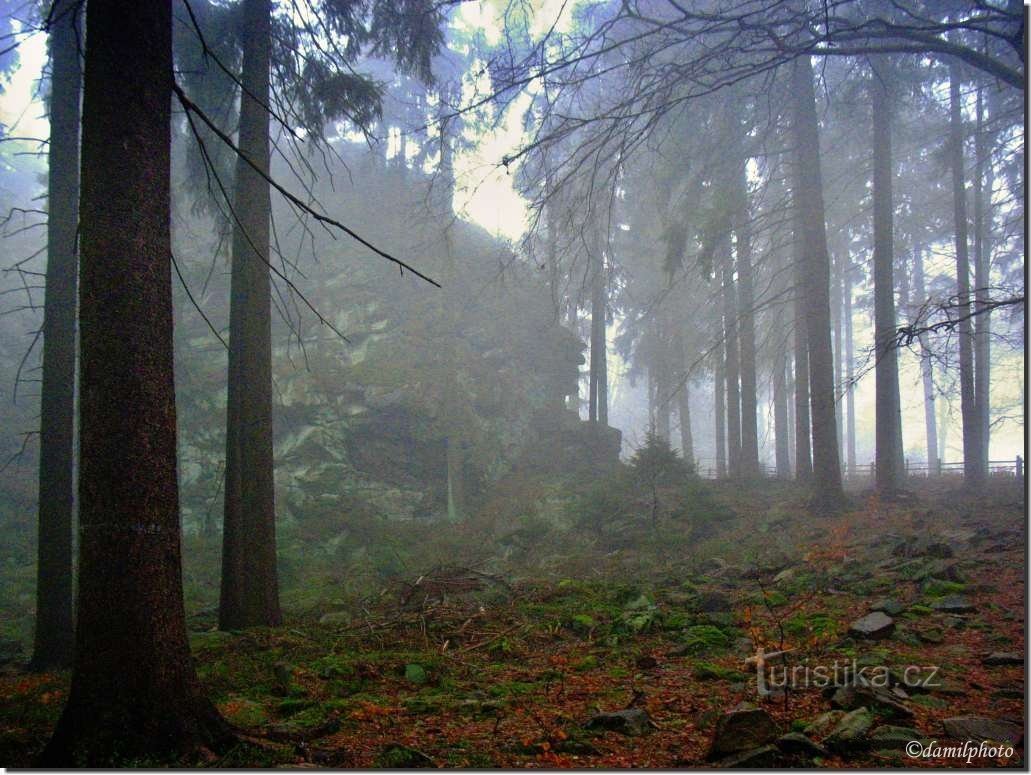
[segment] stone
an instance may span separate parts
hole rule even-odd
[[[1024,736],[1020,725],[1003,720],[976,716],[961,716],[943,720],[943,725],[946,734],[952,738],[962,741],[968,740],[978,743],[985,741],[992,741],[1010,744],[1014,746],[1018,745]]]
[[[836,708],[849,711],[864,707],[871,707],[884,712],[889,712],[897,716],[907,718],[912,717],[913,711],[905,705],[887,689],[880,687],[847,685],[836,689],[831,698],[831,705]]]
[[[895,623],[891,617],[880,611],[875,611],[857,620],[850,625],[849,634],[854,637],[875,640],[885,639],[890,636],[894,629]]]
[[[630,736],[638,736],[646,734],[653,729],[654,724],[645,710],[637,708],[632,708],[624,710],[597,714],[589,719],[584,725],[586,729],[615,731]]]
[[[1023,655],[1012,652],[993,652],[982,660],[982,664],[989,666],[997,666],[1024,665],[1024,660]]]
[[[917,636],[921,642],[931,644],[941,644],[944,640],[944,636],[943,631],[939,628],[934,627],[918,631],[917,632]]]
[[[391,743],[381,750],[374,761],[377,767],[389,769],[435,768],[437,764],[426,754],[413,748],[397,743]]]
[[[870,747],[877,750],[904,750],[909,742],[922,739],[920,733],[915,729],[908,727],[889,725],[882,725],[873,730],[868,737]]]
[[[428,681],[428,676],[424,667],[416,663],[410,663],[405,666],[405,679],[410,683],[418,685],[424,684]]]
[[[697,600],[697,609],[702,612],[708,613],[723,612],[730,611],[732,607],[730,599],[725,594],[715,591],[705,590],[700,593]]]
[[[319,620],[319,625],[330,626],[346,626],[351,624],[352,619],[349,613],[340,611],[342,612],[330,612],[323,615]]]
[[[845,715],[844,711],[837,709],[825,712],[817,716],[806,725],[803,730],[808,737],[821,740],[827,736],[837,725]]]
[[[860,707],[844,715],[836,726],[823,742],[831,750],[837,753],[849,753],[863,748],[866,744],[866,735],[873,724],[873,716],[867,708]]]
[[[882,612],[890,616],[897,616],[905,610],[905,606],[897,600],[892,598],[886,598],[877,601],[869,607],[872,612]]]
[[[785,753],[793,755],[801,755],[810,758],[818,757],[827,758],[831,753],[823,746],[801,733],[792,732],[779,737],[775,743],[778,748]]]
[[[733,754],[717,762],[717,766],[723,768],[735,768],[748,769],[777,767],[780,759],[779,751],[773,744],[760,747]]]
[[[965,597],[961,595],[951,594],[945,596],[931,605],[932,609],[939,612],[952,614],[971,613],[976,612],[976,606]]]
[[[777,738],[778,730],[774,720],[765,710],[747,703],[743,703],[723,715],[717,721],[708,757],[711,760],[753,749],[768,744]]]

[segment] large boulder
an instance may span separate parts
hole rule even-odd
[[[584,727],[590,730],[612,730],[630,736],[638,736],[646,734],[652,730],[655,725],[645,710],[637,708],[632,708],[624,710],[601,713],[595,715],[587,721]]]
[[[873,724],[873,716],[867,708],[861,707],[846,714],[823,742],[826,747],[839,754],[847,754],[865,747],[867,743],[867,734]]]
[[[779,749],[772,745],[767,745],[734,754],[718,761],[716,765],[722,768],[747,769],[770,768],[779,766],[780,762]]]
[[[765,710],[747,703],[742,703],[723,715],[717,721],[708,757],[712,760],[760,747],[772,742],[778,737],[779,731],[773,719]]]
[[[894,630],[895,623],[892,618],[881,611],[874,611],[851,623],[849,630],[849,634],[854,637],[862,639],[879,640],[888,638]]]
[[[1004,720],[969,715],[945,719],[943,723],[945,732],[949,737],[963,741],[969,740],[978,743],[985,741],[991,741],[1010,744],[1014,746],[1018,745],[1023,737],[1023,731],[1020,725]]]

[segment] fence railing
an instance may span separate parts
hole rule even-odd
[[[907,460],[905,464],[906,477],[929,478],[963,477],[965,465],[963,461],[937,461],[933,464],[922,461],[911,462]],[[988,474],[993,477],[1011,477],[1022,478],[1024,474],[1024,459],[1018,455],[1014,460],[988,460]],[[867,464],[858,464],[850,471],[847,465],[843,467],[843,477],[849,481],[872,479],[876,473],[876,465],[872,462]],[[712,479],[721,478],[715,461],[708,459],[695,459],[695,468],[700,477]],[[777,475],[776,467],[768,464],[760,464],[760,476],[774,479]]]

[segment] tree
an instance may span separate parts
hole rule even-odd
[[[974,489],[984,484],[980,467],[981,443],[974,389],[973,336],[970,314],[970,271],[963,143],[964,139],[959,68],[953,64],[949,69],[950,112],[948,150],[952,175],[954,214],[954,232],[956,255],[958,304],[960,308],[960,320],[958,324],[961,405],[965,482]]]
[[[873,132],[874,268],[876,387],[876,488],[881,495],[894,495],[902,486],[904,474],[897,351],[894,342],[896,327],[894,273],[894,209],[892,193],[894,170],[892,159],[892,99],[890,93],[891,71],[889,63],[875,56],[871,61],[870,97]]]
[[[80,51],[80,3],[69,0],[56,0],[49,13],[51,69],[50,126],[48,181],[47,261],[44,311],[40,435],[36,628],[31,666],[38,671],[71,665],[74,638],[72,537],[74,502],[73,491],[76,346],[77,248],[79,181],[79,147],[81,80]]]
[[[805,322],[809,364],[810,406],[812,421],[813,455],[813,506],[817,511],[830,512],[839,508],[844,500],[838,455],[830,323],[830,265],[827,245],[817,113],[811,62],[807,56],[795,60],[793,68],[794,111],[792,124],[798,171],[798,184],[794,192],[801,234],[805,283],[802,289],[805,295]]]
[[[231,278],[223,548],[219,624],[222,629],[278,625],[281,621],[277,573],[272,421],[270,239],[271,197],[268,175],[270,164],[270,127],[269,90],[271,59],[271,0],[243,0],[243,53],[240,118],[233,209],[232,274]]]
[[[82,128],[81,253],[81,434],[79,590],[75,656],[68,700],[40,762],[47,766],[96,766],[190,752],[201,746],[218,747],[227,739],[228,728],[202,692],[188,650],[182,594],[176,451],[176,416],[173,378],[170,213],[170,110],[172,87],[171,1],[92,0],[88,5]]]

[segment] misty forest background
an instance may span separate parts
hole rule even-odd
[[[752,0],[671,2],[178,1],[145,9],[109,0],[6,3],[2,19],[0,365],[0,660],[5,672],[3,749],[80,763],[164,761],[199,751],[228,766],[316,760],[291,743],[325,737],[323,764],[688,764],[762,750],[721,748],[719,716],[744,689],[738,663],[752,646],[861,652],[866,639],[899,650],[964,645],[954,663],[1023,650],[1019,572],[1024,448],[1024,11],[1019,3]],[[816,749],[778,746],[775,756],[835,763],[878,748],[841,741],[841,728],[806,729],[823,706],[804,695],[775,709],[770,728],[794,722]],[[936,704],[836,703],[836,712],[884,717],[930,735],[964,701],[980,706],[992,696],[967,686]],[[667,747],[633,748],[637,733],[589,743],[567,718],[613,704],[645,714]],[[470,688],[478,658],[507,669],[547,653],[551,666],[496,679],[510,689],[487,698]],[[680,694],[660,705],[648,671],[674,641]],[[849,624],[879,596],[899,597],[891,628],[871,634]],[[163,382],[174,365],[174,413],[155,425],[147,408]],[[571,675],[590,696],[552,701],[545,670]],[[428,733],[404,715],[458,714],[467,739],[459,746],[446,718]],[[167,201],[140,186],[170,169]],[[998,712],[1022,713],[1022,694],[994,698]],[[690,731],[659,717],[690,705]],[[128,717],[137,731],[126,741],[112,732]],[[533,696],[553,712],[547,719],[526,710]]]

